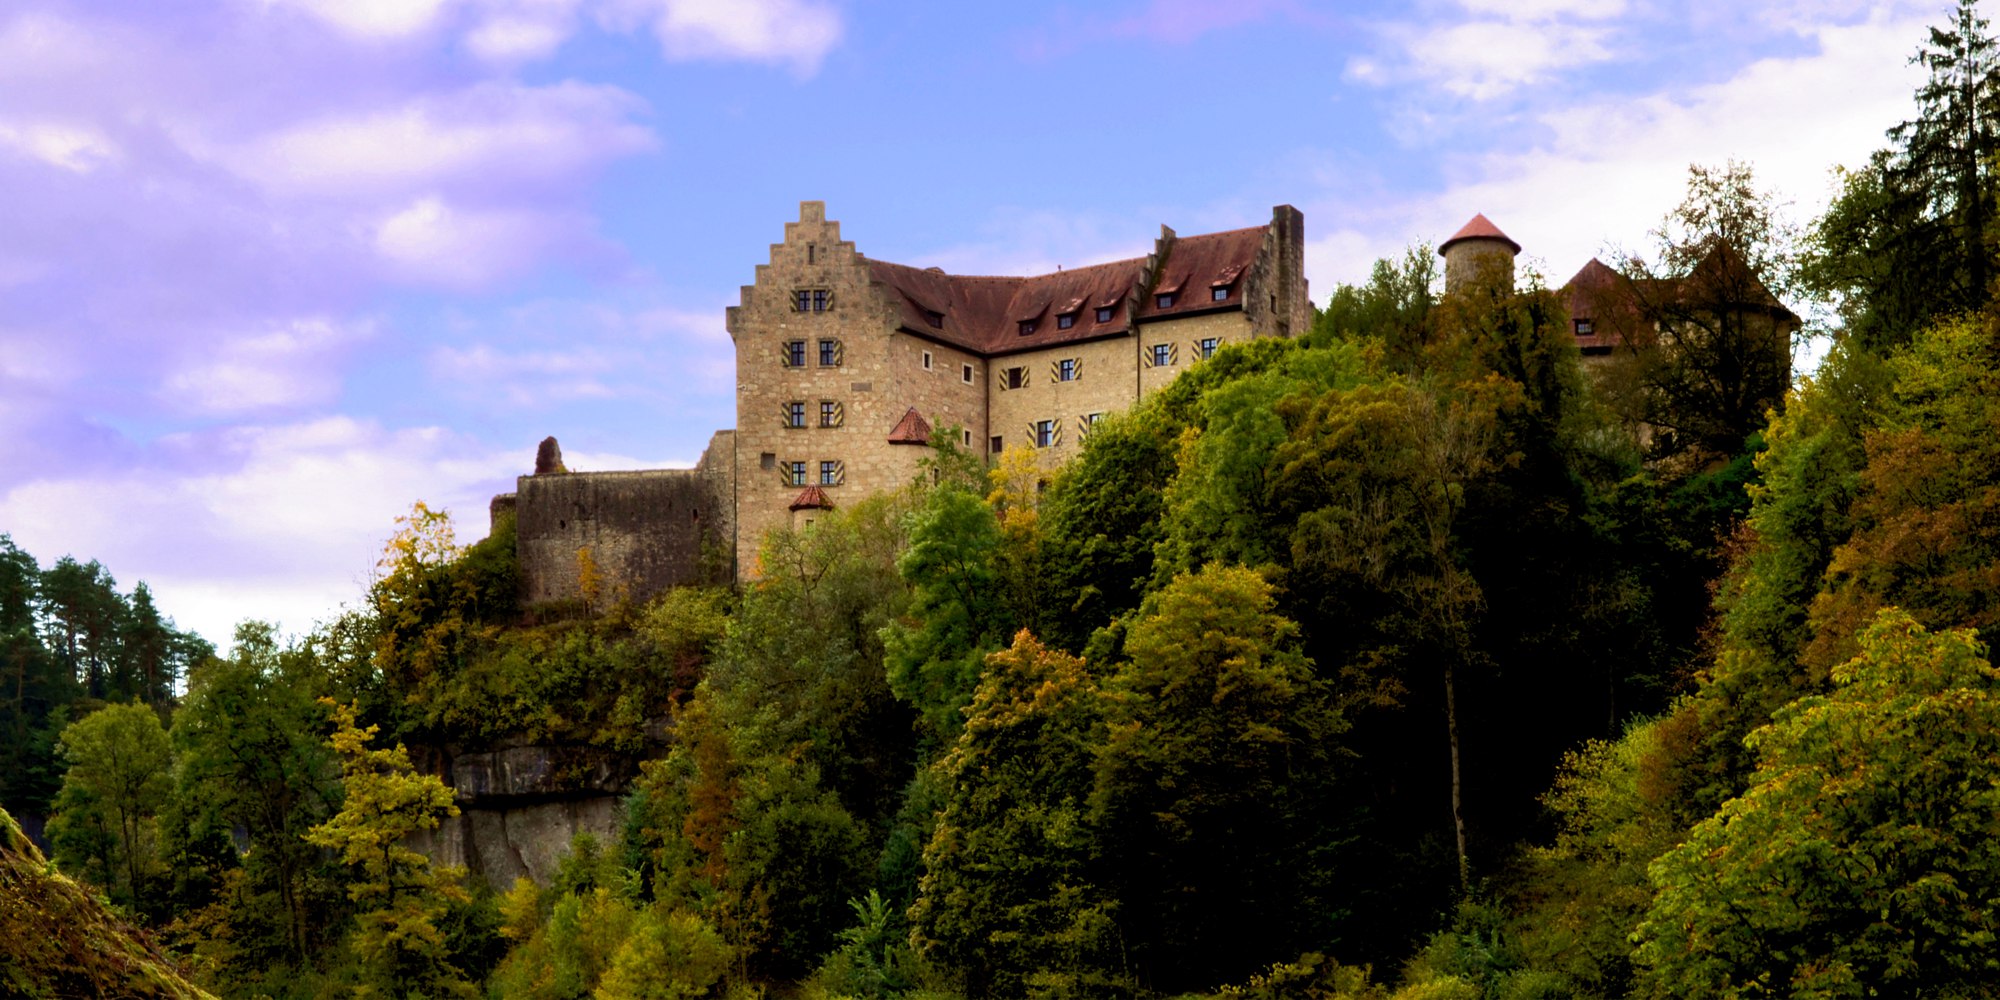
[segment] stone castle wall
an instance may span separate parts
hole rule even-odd
[[[733,533],[733,432],[718,432],[696,468],[606,472],[560,472],[519,477],[513,500],[523,601],[529,605],[584,596],[581,575],[586,551],[598,575],[598,600],[607,602],[625,596],[641,600],[671,586],[733,578],[731,557]]]

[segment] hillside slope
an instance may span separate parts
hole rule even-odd
[[[211,995],[188,984],[165,956],[85,888],[53,870],[10,814],[0,809],[0,995],[33,998],[105,997],[213,1000]]]

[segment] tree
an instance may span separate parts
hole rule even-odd
[[[155,821],[171,790],[171,746],[155,710],[136,702],[107,706],[70,725],[61,736],[61,752],[68,765],[51,823],[51,836],[59,862],[99,882],[115,898],[136,903],[143,876],[155,868],[157,847]]]
[[[89,696],[101,698],[107,696],[107,680],[116,658],[120,627],[126,610],[112,577],[99,562],[79,563],[66,555],[41,575],[40,590],[48,646],[61,664]]]
[[[1117,989],[1123,974],[1115,938],[1116,905],[1096,879],[1097,839],[1088,819],[1097,750],[1103,744],[1106,700],[1081,659],[1044,646],[1023,629],[1010,647],[989,656],[962,732],[934,767],[946,799],[924,854],[925,872],[912,914],[912,936],[921,952],[963,976],[970,996],[1025,997],[1058,979],[1097,995]]]
[[[1977,0],[1960,0],[1948,28],[1931,27],[1927,41],[1910,60],[1923,66],[1927,76],[1915,95],[1919,115],[1888,130],[1891,147],[1874,154],[1867,166],[1842,173],[1842,190],[1815,226],[1806,276],[1818,291],[1841,296],[1848,330],[1872,351],[1893,348],[1939,319],[1980,309],[1989,299],[1992,268],[1988,232],[1994,218],[1997,155],[2000,151],[2000,59],[1987,20],[1977,15]]]
[[[330,746],[321,736],[325,715],[309,694],[308,664],[298,651],[281,650],[271,625],[248,621],[237,628],[231,657],[206,661],[191,673],[186,701],[176,713],[171,735],[177,752],[177,793],[193,838],[208,824],[224,833],[239,829],[247,834],[252,849],[242,858],[254,889],[275,893],[282,908],[283,946],[295,963],[309,957],[314,939],[315,911],[307,882],[319,852],[304,839],[307,831],[326,820],[337,804],[338,772]]]
[[[972,699],[984,657],[1003,643],[1010,622],[996,565],[1002,543],[999,523],[992,508],[973,492],[947,484],[932,491],[911,517],[909,547],[897,561],[898,571],[912,589],[908,619],[891,624],[883,633],[888,681],[897,696],[917,709],[934,734],[948,741],[962,726],[961,709]]]
[[[1656,895],[1636,938],[1647,982],[1659,996],[1990,996],[1996,969],[1992,948],[2000,931],[2000,712],[2000,678],[1969,631],[1930,633],[1901,611],[1887,609],[1866,630],[1857,656],[1835,670],[1833,692],[1804,698],[1783,709],[1750,739],[1761,759],[1749,790],[1703,823],[1649,869]]]
[[[442,820],[459,815],[450,790],[438,777],[416,773],[405,748],[369,749],[378,727],[359,728],[353,707],[326,700],[336,721],[331,746],[342,762],[344,800],[338,813],[305,833],[308,843],[334,851],[353,872],[347,896],[361,908],[350,940],[371,987],[396,994],[473,996],[474,988],[447,959],[445,935],[439,924],[451,902],[464,900],[457,869],[434,869],[428,857],[407,845],[412,834],[436,829]]]
[[[1757,189],[1750,166],[1732,161],[1719,168],[1690,165],[1687,195],[1653,232],[1655,258],[1651,263],[1628,254],[1627,277],[1601,292],[1610,300],[1596,308],[1625,344],[1624,364],[1633,367],[1639,397],[1631,402],[1632,415],[1651,428],[1651,452],[1659,458],[1688,454],[1697,466],[1738,453],[1749,436],[1764,425],[1766,411],[1781,405],[1790,380],[1791,339],[1801,322],[1784,303],[1799,296],[1797,235],[1771,194]]]
[[[1150,596],[1125,644],[1129,656],[1106,685],[1113,698],[1092,801],[1092,822],[1106,859],[1105,883],[1119,899],[1119,924],[1141,981],[1167,993],[1238,979],[1280,957],[1295,956],[1328,937],[1333,906],[1325,839],[1345,718],[1297,645],[1298,625],[1276,613],[1273,587],[1253,570],[1213,563]]]

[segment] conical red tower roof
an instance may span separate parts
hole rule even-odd
[[[1518,254],[1522,248],[1519,244],[1504,233],[1481,213],[1476,215],[1450,238],[1443,242],[1438,248],[1439,255],[1445,254],[1453,244],[1468,240],[1495,240],[1507,244],[1513,253]]]
[[[932,428],[913,406],[905,414],[889,434],[888,443],[897,444],[929,445]]]

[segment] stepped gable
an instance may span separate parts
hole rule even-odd
[[[1479,239],[1495,240],[1506,243],[1514,253],[1518,254],[1522,248],[1520,244],[1509,237],[1481,213],[1478,213],[1451,237],[1439,245],[1437,252],[1442,255],[1453,245],[1463,241]]]
[[[794,512],[806,509],[833,509],[834,505],[831,500],[819,486],[808,486],[800,492],[796,498],[790,503],[789,509]]]
[[[932,430],[929,424],[914,407],[910,407],[888,435],[888,443],[906,445],[929,445]]]
[[[937,268],[924,269],[869,259],[870,276],[898,298],[901,330],[988,357],[1129,333],[1132,327],[1131,302],[1144,294],[1138,318],[1146,320],[1212,309],[1209,288],[1236,283],[1258,258],[1270,225],[1174,239],[1163,271],[1168,277],[1155,288],[1144,287],[1150,258],[1134,258],[1026,277],[950,275]],[[1174,307],[1156,309],[1152,295],[1170,290],[1179,292]],[[1076,317],[1073,327],[1060,330],[1057,317],[1072,312]],[[1098,308],[1114,310],[1107,322],[1097,322]],[[1023,335],[1020,325],[1034,322],[1034,332]]]

